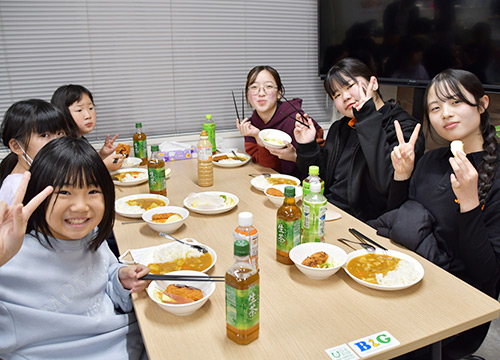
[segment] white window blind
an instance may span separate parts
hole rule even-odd
[[[160,136],[199,132],[206,113],[212,114],[219,130],[235,129],[235,113],[230,90],[235,90],[239,107],[248,71],[254,66],[266,64],[275,67],[281,75],[287,98],[299,97],[304,100],[303,108],[318,121],[329,121],[331,112],[326,106],[323,85],[317,74],[317,0],[290,0],[286,1],[266,0],[147,0],[43,0],[1,0],[0,5],[0,108],[2,115],[14,101],[34,97],[49,100],[55,89],[64,84],[81,84],[93,92],[97,113],[97,128],[88,138],[92,140],[103,139],[106,134],[120,133],[120,139],[129,139],[135,130],[134,123],[141,120],[147,136]],[[246,105],[245,115],[250,115],[250,108]]]

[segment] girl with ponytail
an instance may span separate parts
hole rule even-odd
[[[490,102],[479,79],[469,71],[449,69],[437,75],[428,86],[424,98],[424,112],[430,129],[446,141],[462,141],[463,149],[452,153],[448,147],[436,149],[425,154],[414,167],[413,147],[418,127],[409,142],[403,140],[401,130],[396,127],[400,141],[390,154],[395,171],[390,190],[389,205],[393,210],[383,215],[372,223],[381,235],[386,236],[414,251],[494,298],[498,298],[500,285],[500,192],[499,146],[487,109]],[[443,341],[443,359],[456,359],[470,354],[478,348],[486,335],[489,323]]]

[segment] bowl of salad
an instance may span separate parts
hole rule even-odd
[[[287,145],[284,143],[291,143],[292,139],[290,135],[280,130],[274,129],[267,129],[259,131],[259,137],[267,147],[276,148],[283,148]]]
[[[294,247],[289,254],[290,258],[299,270],[310,279],[319,280],[323,280],[328,278],[337,272],[345,263],[347,259],[347,253],[339,247],[328,243],[314,242],[303,243]]]

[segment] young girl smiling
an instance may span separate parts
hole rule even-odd
[[[264,166],[272,168],[281,173],[304,177],[295,166],[296,153],[295,149],[297,145],[293,132],[295,122],[286,115],[294,117],[297,112],[294,108],[301,110],[302,99],[291,99],[290,103],[280,101],[285,90],[278,72],[270,66],[256,66],[247,74],[246,89],[246,97],[251,106],[255,109],[251,117],[242,120],[238,119],[236,123],[240,132],[245,138],[245,151],[252,156],[253,160]],[[266,148],[259,136],[259,132],[265,129],[277,129],[288,133],[292,139],[292,144],[286,144],[285,149],[276,149]],[[321,145],[323,141],[323,129],[313,120],[317,140]]]
[[[28,186],[24,203],[29,201],[49,185],[53,185],[54,191],[33,213],[27,224],[27,231],[21,249],[9,262],[0,268],[0,358],[7,359],[16,357],[55,359],[86,359],[91,358],[114,359],[138,359],[145,353],[139,329],[133,313],[130,293],[144,290],[149,282],[138,280],[150,271],[144,265],[126,266],[119,264],[104,240],[111,231],[114,220],[114,187],[108,171],[91,145],[79,138],[62,138],[49,143],[36,157],[31,168],[32,178]]]
[[[325,182],[324,194],[328,201],[354,216],[364,221],[376,218],[386,211],[388,194],[393,172],[390,156],[392,149],[398,142],[394,126],[394,120],[399,120],[405,136],[408,139],[418,122],[400,106],[392,101],[384,102],[380,94],[378,81],[369,68],[359,60],[352,58],[345,58],[333,66],[329,71],[324,83],[326,91],[334,101],[336,108],[344,117],[331,125],[324,145],[321,149],[315,142],[315,129],[309,125],[309,129],[300,123],[295,124],[295,137],[299,144],[297,148],[297,165],[302,172],[306,172],[310,165],[318,165],[320,169],[320,176]],[[416,144],[415,153],[417,159],[424,153],[424,139],[421,135]]]
[[[469,72],[461,70],[446,70],[435,77],[427,88],[424,107],[426,119],[438,135],[448,141],[459,140],[463,142],[463,151],[458,151],[454,156],[448,147],[437,149],[426,153],[418,163],[414,166],[413,151],[417,128],[409,142],[403,140],[400,128],[396,125],[400,144],[395,147],[391,155],[395,172],[390,191],[389,206],[394,209],[373,222],[379,233],[414,251],[497,300],[500,287],[500,191],[499,148],[496,137],[488,112],[489,99],[477,77]],[[485,324],[443,342],[443,359],[460,358],[471,353],[481,344],[490,324]]]

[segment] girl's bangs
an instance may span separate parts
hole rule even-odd
[[[86,165],[76,161],[72,161],[68,166],[61,166],[57,172],[53,182],[54,189],[59,189],[65,186],[69,186],[79,188],[83,188],[86,186],[95,186],[101,188],[101,182],[99,171],[95,167]]]
[[[330,84],[331,88],[333,91],[333,93],[339,91],[339,90],[344,88],[349,85],[349,81],[352,80],[356,82],[358,82],[356,80],[351,74],[344,70],[340,70],[333,73],[332,74],[330,80]]]
[[[460,84],[456,79],[449,77],[440,77],[434,84],[435,92],[437,97],[443,102],[449,100],[454,99],[458,99],[466,103],[471,106],[477,106],[477,104],[471,102],[470,99],[465,96],[464,90]]]

